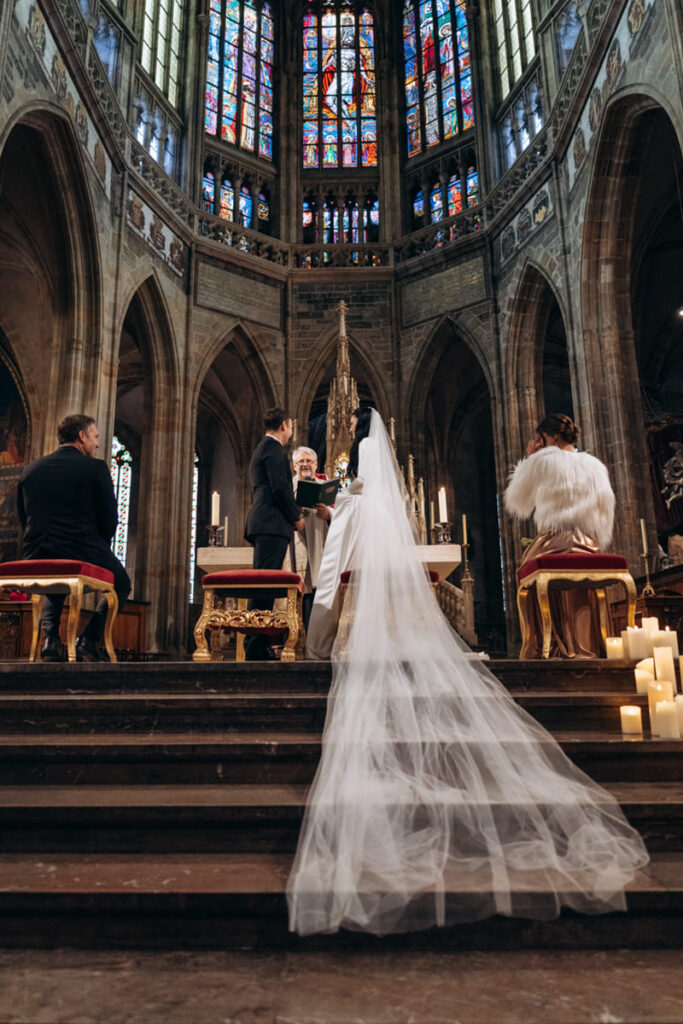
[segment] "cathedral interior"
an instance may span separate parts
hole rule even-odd
[[[117,494],[120,521],[113,547],[132,578],[133,649],[137,657],[129,713],[118,678],[83,697],[71,725],[49,726],[76,686],[64,665],[62,701],[15,724],[16,679],[0,671],[3,721],[1,819],[21,838],[0,840],[2,930],[10,945],[101,947],[101,918],[116,948],[220,945],[229,915],[233,949],[253,949],[263,927],[281,952],[250,960],[138,959],[141,988],[107,990],[112,972],[127,976],[132,962],[104,952],[79,984],[79,958],[10,960],[7,1021],[318,1022],[383,1021],[466,1022],[680,1021],[681,852],[680,746],[651,739],[630,749],[613,730],[619,693],[633,689],[631,668],[544,669],[521,679],[516,574],[531,524],[512,520],[502,506],[507,482],[544,414],[566,412],[580,424],[579,446],[606,463],[617,500],[613,551],[626,556],[642,590],[644,540],[653,581],[672,580],[683,603],[683,7],[675,0],[8,0],[0,8],[0,555],[8,561],[21,553],[15,487],[26,465],[56,447],[56,424],[75,411],[96,416]],[[341,332],[356,393],[392,424],[397,455],[415,492],[423,536],[433,538],[436,498],[444,487],[453,543],[460,543],[466,515],[476,640],[512,687],[558,735],[578,764],[613,788],[654,851],[652,874],[639,882],[625,921],[475,927],[451,946],[398,947],[392,967],[372,944],[353,962],[324,941],[293,970],[281,905],[283,869],[310,765],[287,732],[295,727],[285,688],[271,699],[277,737],[238,767],[251,795],[211,794],[224,781],[204,704],[192,724],[155,704],[165,658],[176,659],[176,694],[199,701],[189,656],[202,591],[196,550],[205,545],[216,491],[228,547],[241,547],[250,498],[248,468],[266,409],[282,405],[294,419],[296,443],[312,445],[325,463],[325,422],[336,386]],[[17,614],[2,600],[2,658],[18,657]],[[284,860],[266,864],[262,831],[277,811]],[[323,700],[326,681],[304,666],[308,701]],[[43,676],[17,672],[30,700],[40,701]],[[228,815],[235,851],[224,862],[220,814]],[[491,998],[517,985],[516,1013]],[[620,978],[607,1013],[602,974]],[[234,729],[251,715],[240,692]],[[114,702],[106,727],[95,698]],[[430,987],[430,1014],[413,1002]],[[231,976],[231,1011],[225,1009],[225,971]],[[166,712],[174,737],[161,749]],[[364,979],[365,1010],[352,972]],[[283,757],[281,779],[267,759]],[[637,964],[622,951],[642,947]]]
[[[133,598],[147,605],[143,650],[186,651],[196,583],[195,547],[204,544],[212,491],[220,492],[230,545],[240,545],[249,498],[247,468],[266,408],[283,403],[296,420],[298,443],[318,443],[335,366],[339,301],[345,301],[351,368],[360,396],[396,423],[398,460],[412,458],[429,506],[443,485],[454,525],[467,515],[477,635],[484,648],[513,651],[519,639],[514,597],[523,530],[503,513],[500,495],[535,426],[546,412],[572,413],[581,427],[581,446],[607,463],[618,501],[614,548],[640,566],[640,518],[645,519],[650,550],[679,560],[683,524],[679,458],[683,439],[683,212],[681,11],[675,0],[422,0],[359,2],[185,0],[21,0],[4,6],[0,28],[0,213],[1,535],[3,558],[13,557],[19,541],[12,494],[22,465],[54,447],[56,423],[74,409],[97,416],[118,489],[121,523],[115,545],[134,582]],[[673,489],[665,502],[663,472],[667,465]]]

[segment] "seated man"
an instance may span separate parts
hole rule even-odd
[[[66,417],[58,426],[59,448],[31,464],[24,472],[18,486],[18,511],[23,530],[23,559],[77,559],[112,571],[120,610],[125,603],[131,588],[129,577],[110,547],[117,523],[117,503],[107,463],[94,457],[99,447],[99,433],[95,420],[90,416],[79,414]],[[59,639],[59,628],[65,595],[44,595],[42,617],[45,639],[41,653],[42,661],[66,661],[66,653]],[[99,653],[97,645],[103,634],[107,608],[106,598],[101,597],[97,609],[77,642],[76,650],[79,661],[96,661],[107,656]]]
[[[302,613],[305,627],[307,628],[316,589],[319,570],[332,512],[329,506],[319,503],[315,509],[306,508],[301,511],[305,518],[304,530],[294,537],[294,549],[297,571],[300,564],[306,564],[304,583],[305,588]],[[313,479],[326,480],[326,476],[317,474],[317,455],[313,449],[302,446],[293,451],[292,460],[295,475],[293,481],[295,494],[299,480]]]

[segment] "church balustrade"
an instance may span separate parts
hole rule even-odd
[[[131,163],[134,170],[164,201],[182,220],[186,224],[192,224],[197,212],[195,207],[187,199],[185,194],[149,155],[145,149],[135,141],[131,141]]]
[[[290,262],[290,247],[285,243],[281,243],[271,237],[203,211],[197,214],[196,225],[196,234],[202,238],[233,248],[237,251],[263,259],[280,266],[288,266]]]
[[[481,230],[483,210],[479,207],[472,207],[463,212],[430,225],[403,237],[393,246],[394,264],[401,263],[437,249],[451,246],[465,238]]]
[[[392,246],[375,243],[351,243],[347,244],[296,245],[292,247],[292,266],[296,268],[308,269],[338,267],[350,268],[359,267],[388,267],[393,265],[393,250]]]

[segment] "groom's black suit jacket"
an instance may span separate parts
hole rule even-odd
[[[250,479],[253,491],[253,502],[248,514],[244,536],[252,544],[258,535],[271,535],[291,538],[293,531],[293,525],[300,517],[301,513],[294,499],[291,468],[284,447],[273,437],[266,435],[254,451],[249,467]]]

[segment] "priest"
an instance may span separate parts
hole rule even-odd
[[[303,531],[297,533],[293,539],[296,572],[305,566],[304,579],[303,618],[306,629],[310,617],[322,555],[332,513],[330,506],[320,503],[314,509],[306,508],[301,510],[305,518]],[[300,446],[293,451],[292,460],[294,472],[293,482],[295,495],[299,481],[314,479],[321,481],[327,480],[325,475],[317,474],[317,456],[314,450],[308,447]]]

